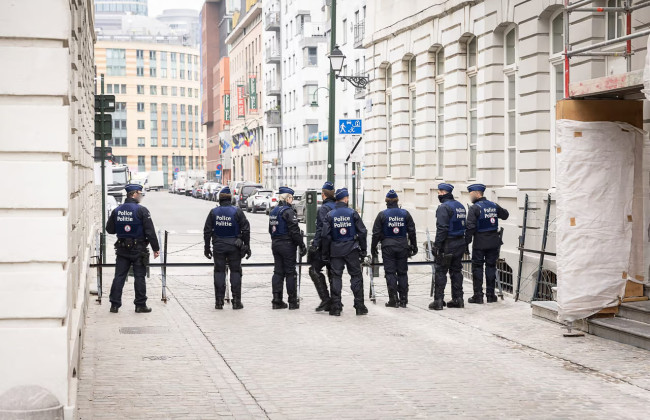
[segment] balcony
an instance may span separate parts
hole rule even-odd
[[[271,83],[271,82],[266,84],[266,95],[269,96],[275,96],[279,97],[281,94],[281,84],[279,83]]]
[[[270,110],[265,112],[266,116],[266,119],[267,127],[272,128],[281,128],[282,124],[281,113],[279,109],[274,109],[276,110]]]
[[[281,55],[280,48],[276,45],[271,45],[266,48],[266,56],[265,60],[266,64],[279,64],[281,59]]]
[[[264,29],[267,31],[280,31],[280,12],[274,11],[268,11],[265,16],[265,24]]]
[[[327,24],[320,22],[305,22],[303,26],[299,30],[297,34],[300,44],[300,48],[303,48],[307,46],[315,46],[319,43],[324,42],[327,40],[326,34],[327,30]]]
[[[356,49],[363,48],[363,40],[365,33],[365,21],[361,21],[361,22],[354,25],[354,48]]]

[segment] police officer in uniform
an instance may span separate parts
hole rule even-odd
[[[300,246],[300,255],[304,256],[307,252],[298,223],[296,213],[292,206],[294,190],[287,187],[279,187],[279,204],[270,212],[269,223],[269,233],[272,239],[272,249],[274,260],[274,273],[272,279],[272,290],[273,296],[272,309],[284,309],[288,306],[283,300],[283,283],[285,279],[290,310],[299,309],[299,303],[297,294],[296,251]]]
[[[486,186],[482,184],[474,184],[467,187],[473,204],[470,208],[467,217],[466,241],[468,245],[473,242],[472,254],[473,296],[468,299],[469,303],[484,304],[482,288],[483,284],[483,264],[485,264],[486,290],[487,303],[498,302],[495,292],[496,272],[496,264],[499,256],[499,252],[502,242],[499,234],[498,219],[507,220],[509,216],[509,212],[493,202],[488,200],[483,196]]]
[[[374,223],[372,236],[371,253],[373,257],[378,254],[377,245],[381,242],[382,256],[389,297],[389,301],[384,305],[388,307],[401,307],[406,308],[408,301],[408,258],[417,254],[416,230],[414,222],[409,212],[398,207],[399,198],[396,192],[391,189],[386,195],[385,199],[387,208],[378,214]]]
[[[438,187],[438,197],[440,204],[436,212],[436,234],[433,249],[436,270],[434,292],[434,301],[429,305],[429,309],[442,310],[445,305],[444,298],[444,292],[447,281],[447,272],[449,272],[452,288],[452,299],[446,305],[450,308],[464,308],[463,293],[462,259],[466,248],[465,236],[467,211],[464,206],[454,199],[452,192],[454,187],[447,183],[440,183]]]
[[[324,183],[321,191],[322,199],[322,204],[318,211],[316,223],[316,231],[309,250],[308,259],[311,264],[309,271],[309,275],[313,281],[321,302],[316,309],[317,312],[330,310],[330,296],[325,278],[321,271],[326,265],[322,260],[321,243],[323,222],[330,211],[334,210],[336,201],[335,196],[334,185],[329,181]],[[331,282],[331,271],[329,265],[327,266],[327,272]]]
[[[342,308],[341,301],[342,279],[343,270],[346,266],[351,278],[351,286],[354,296],[354,305],[357,315],[366,315],[368,310],[364,303],[363,279],[361,265],[367,254],[367,230],[359,215],[355,210],[348,207],[349,194],[346,187],[335,191],[336,203],[335,209],[329,212],[323,224],[322,237],[322,259],[326,263],[330,260],[332,274],[331,285],[331,302],[329,314],[335,316],[340,316]]]
[[[112,284],[109,298],[111,303],[110,312],[117,313],[122,304],[121,298],[124,284],[130,268],[133,266],[135,294],[135,313],[147,313],[153,310],[145,305],[147,300],[145,278],[147,265],[149,260],[149,253],[147,248],[149,244],[154,252],[154,258],[158,258],[160,248],[156,233],[149,211],[139,204],[142,197],[142,186],[137,184],[130,184],[125,187],[127,194],[125,202],[113,211],[106,225],[106,231],[110,234],[116,234],[118,239],[115,244],[116,260],[115,276]]]
[[[207,259],[212,259],[213,253],[210,247],[211,238],[214,255],[214,267],[215,309],[223,309],[226,284],[225,280],[226,276],[225,270],[227,264],[230,271],[230,277],[233,309],[242,309],[241,296],[241,283],[242,275],[241,260],[245,255],[247,260],[251,256],[250,241],[250,225],[243,211],[238,207],[232,206],[232,195],[229,187],[224,187],[219,194],[219,206],[211,210],[206,220],[204,228],[204,240],[205,244],[204,253]]]

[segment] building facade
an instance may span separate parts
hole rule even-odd
[[[0,13],[4,22],[0,27],[0,55],[13,65],[0,68],[0,163],[6,175],[0,183],[3,199],[0,205],[0,232],[4,239],[0,244],[0,358],[0,395],[16,386],[40,386],[53,395],[61,405],[66,419],[73,419],[76,397],[76,388],[88,295],[89,270],[97,225],[95,203],[98,199],[93,183],[94,79],[93,67],[94,19],[93,8],[86,2],[37,0],[29,2],[0,2]],[[24,194],[27,185],[38,185],[38,194]],[[21,401],[28,407],[30,400]]]
[[[171,183],[174,172],[190,170],[206,170],[206,136],[204,127],[200,123],[200,113],[199,49],[171,43],[149,43],[134,41],[102,41],[96,42],[95,51],[97,76],[104,74],[104,93],[116,96],[116,112],[112,114],[113,122],[112,139],[107,143],[112,149],[116,162],[128,165],[132,173],[155,171],[162,171],[167,184]]]
[[[231,179],[231,138],[229,129],[230,121],[230,62],[227,45],[225,41],[232,28],[232,2],[223,0],[205,2],[201,12],[201,48],[202,108],[201,112],[202,122],[206,127],[207,143],[207,163],[208,179],[220,181],[225,183]],[[217,172],[220,164],[222,168]]]
[[[503,270],[512,273],[519,259],[518,245],[524,199],[528,193],[532,212],[528,220],[527,248],[539,250],[546,202],[551,199],[551,224],[555,212],[554,145],[555,102],[564,97],[563,64],[564,25],[561,0],[500,2],[495,0],[473,1],[450,0],[433,4],[424,1],[402,2],[391,0],[368,1],[368,16],[364,41],[367,69],[371,79],[369,99],[371,103],[365,119],[365,204],[368,221],[382,208],[386,190],[393,188],[400,194],[401,204],[413,214],[419,231],[435,230],[435,212],[438,205],[436,186],[442,181],[454,184],[456,197],[463,203],[470,203],[466,188],[468,184],[479,182],[488,185],[487,198],[498,202],[510,211],[510,218],[505,222],[504,243],[500,256],[505,260]],[[571,14],[571,42],[575,48],[622,35],[624,26],[623,13],[610,12],[597,14]],[[571,60],[572,81],[585,80],[626,71],[622,57],[580,57]],[[632,70],[641,69],[644,61],[646,37],[633,41]],[[536,273],[539,256],[525,256],[523,273]],[[648,10],[635,11],[634,30],[644,29]],[[555,258],[546,257],[545,267],[553,277]],[[551,231],[546,250],[555,251],[555,237]],[[528,282],[528,288],[521,293],[530,297],[533,282]],[[622,50],[624,42],[609,50]],[[603,7],[613,2],[602,1]]]
[[[263,159],[262,147],[263,137],[263,115],[262,106],[264,102],[262,76],[262,6],[261,1],[249,0],[242,0],[239,8],[235,8],[233,13],[232,30],[225,41],[229,48],[230,80],[230,103],[231,167],[231,179],[237,181],[263,182],[261,167]]]

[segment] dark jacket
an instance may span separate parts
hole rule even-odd
[[[380,211],[375,220],[373,227],[371,249],[375,249],[381,241],[382,247],[393,246],[406,247],[410,244],[415,246],[417,244],[415,224],[412,217],[407,210],[406,213],[407,237],[397,238],[385,238],[384,236],[383,229],[386,222],[385,211]],[[387,204],[387,208],[398,208],[397,203]]]
[[[219,244],[234,245],[240,238],[244,245],[249,246],[250,242],[250,225],[242,209],[238,207],[235,216],[235,217],[240,229],[240,234],[238,238],[224,238],[216,236],[213,231],[215,223],[215,218],[212,209],[209,213],[204,226],[204,236],[205,248],[209,247],[210,238],[215,246]],[[231,201],[229,200],[224,200],[219,202],[219,206],[232,206]]]
[[[447,245],[447,249],[451,249],[456,247],[465,245],[465,241],[464,237],[454,238],[448,238],[450,221],[453,216],[453,211],[447,206],[441,205],[450,201],[455,201],[454,196],[450,193],[445,196],[436,211],[436,234],[434,242],[434,247],[440,249],[446,249],[444,245]]]
[[[468,211],[465,238],[467,244],[471,244],[473,239],[474,241],[473,249],[494,249],[500,247],[501,243],[502,243],[499,236],[499,231],[477,232],[477,221],[480,215],[480,207],[474,203]],[[497,211],[497,217],[503,220],[507,220],[509,216],[509,212],[495,203]],[[485,196],[476,201],[486,201]]]
[[[287,235],[277,236],[272,236],[272,243],[281,242],[285,242],[289,241],[295,245],[299,247],[303,243],[303,239],[298,222],[297,216],[294,208],[291,207],[284,211],[283,211],[281,216],[284,220],[286,224],[287,228]],[[288,205],[281,201],[277,206],[283,206]],[[271,234],[273,229],[269,225],[269,234]]]
[[[355,227],[357,239],[353,241],[341,242],[333,242],[331,228],[333,222],[331,212],[328,214],[323,223],[322,238],[322,247],[323,259],[327,260],[331,257],[340,257],[348,254],[358,248],[363,255],[367,255],[367,230],[358,213],[354,211],[353,216],[353,220]],[[349,207],[345,202],[341,201],[336,203],[336,208],[345,207]]]
[[[151,246],[152,250],[157,253],[160,249],[160,247],[155,229],[150,213],[146,207],[139,205],[135,199],[131,198],[126,198],[125,203],[133,203],[138,204],[138,217],[142,220],[145,239]],[[106,227],[107,233],[112,234],[116,233],[115,227],[117,214],[114,209],[107,222]]]
[[[316,222],[316,229],[315,234],[313,240],[313,245],[316,249],[321,247],[323,223],[331,209],[325,203],[335,203],[335,200],[332,198],[326,198],[323,202],[321,206],[318,210]]]

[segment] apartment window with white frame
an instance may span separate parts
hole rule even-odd
[[[610,40],[618,38],[622,36],[626,27],[626,16],[624,12],[607,12],[606,27],[607,25],[607,40]],[[624,6],[624,0],[607,0],[607,7],[615,8],[614,7],[620,8]]]
[[[477,112],[478,108],[477,103],[477,38],[474,37],[467,42],[467,108],[468,112],[467,129],[469,156],[469,179],[476,179],[477,173],[477,141],[478,137],[477,126]]]
[[[417,93],[416,90],[416,57],[412,57],[408,62],[409,99],[409,135],[410,139],[409,143],[410,155],[410,176],[415,177],[415,170],[416,166],[415,162],[416,120],[416,111],[417,113],[416,102]]]
[[[437,178],[443,178],[444,162],[444,132],[445,108],[444,77],[445,73],[444,66],[444,48],[440,48],[436,53],[435,63],[436,69],[436,75],[437,111],[437,117],[436,121],[437,127],[436,133],[437,159]]]
[[[392,128],[393,130],[392,113],[393,102],[392,95],[392,66],[390,65],[386,68],[385,81],[385,91],[386,113],[386,119],[387,123],[386,130],[386,143],[387,165],[387,174],[391,176],[392,170]]]
[[[555,174],[556,160],[556,146],[555,125],[556,105],[559,100],[563,99],[565,95],[564,86],[564,59],[563,55],[564,47],[564,14],[560,10],[550,17],[550,38],[551,44],[550,49],[551,53],[549,59],[550,67],[551,93],[551,101],[550,105],[551,115],[551,128],[550,137],[551,141],[550,150],[550,174],[551,188],[556,187],[556,178]]]
[[[506,184],[516,184],[517,164],[516,166],[517,152],[516,106],[517,100],[517,83],[516,79],[517,63],[516,28],[513,26],[505,31],[504,37],[505,59],[504,65],[505,105],[505,140],[506,148],[505,153],[506,171]]]

